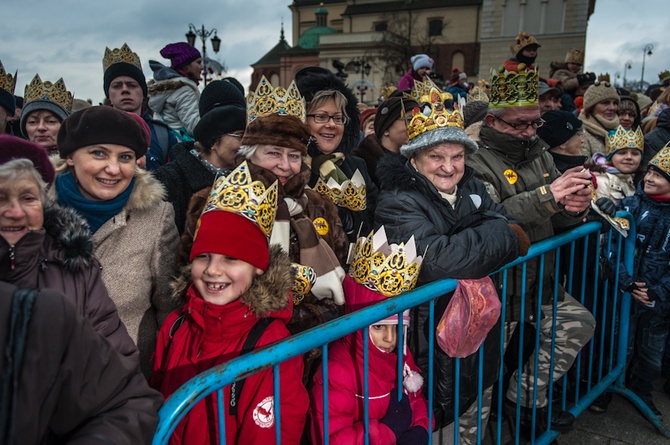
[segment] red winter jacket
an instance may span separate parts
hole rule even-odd
[[[286,287],[266,283],[275,279],[277,274],[275,261],[271,261],[270,268],[262,275],[256,278],[250,289],[239,299],[224,306],[212,305],[205,302],[191,285],[186,294],[187,302],[185,307],[170,314],[159,333],[152,377],[149,383],[168,397],[187,381],[201,372],[238,357],[248,334],[259,318],[255,313],[278,319],[268,326],[256,344],[254,350],[290,336],[285,324],[292,314],[291,296]],[[243,388],[238,394],[237,415],[229,415],[230,385],[224,388],[224,406],[226,410],[226,444],[258,444],[267,445],[276,443],[273,386],[273,369],[269,368],[246,378]],[[302,383],[303,369],[303,357],[297,357],[280,364],[281,444],[298,444],[304,427],[309,400],[307,392]],[[176,427],[169,445],[219,443],[217,428],[217,407],[214,393],[197,404]],[[169,332],[176,319],[185,314],[183,324],[177,328],[169,344]],[[276,309],[277,301],[282,298],[283,309]],[[283,288],[283,296],[277,291]]]
[[[358,331],[333,344],[329,351],[328,369],[328,380],[329,402],[328,410],[329,422],[329,441],[334,444],[364,444],[364,395],[363,352],[362,333]],[[397,439],[391,429],[379,421],[387,412],[391,390],[397,386],[397,354],[380,351],[368,338],[369,400],[369,441],[370,445],[395,444]],[[323,375],[320,367],[314,378],[314,385],[311,391],[310,420],[313,445],[324,443],[323,418]],[[420,390],[415,393],[408,394],[412,410],[412,426],[423,426],[428,432],[427,403]],[[405,354],[405,362],[413,372],[420,373],[415,363],[408,349]]]

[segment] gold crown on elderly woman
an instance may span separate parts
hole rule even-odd
[[[25,104],[35,100],[48,100],[57,104],[64,108],[68,113],[72,113],[73,100],[73,96],[71,92],[67,91],[63,79],[61,78],[54,83],[47,81],[43,82],[38,74],[36,74],[30,83],[25,87],[24,98]]]
[[[408,138],[410,140],[426,132],[445,127],[456,127],[462,129],[464,128],[464,120],[461,111],[457,109],[453,111],[448,110],[445,106],[444,101],[454,99],[451,94],[442,92],[431,80],[430,87],[426,92],[426,83],[419,86],[420,94],[418,98],[414,94],[414,98],[421,106],[415,107],[411,110],[411,118],[407,126]]]
[[[630,148],[633,148],[642,151],[644,150],[644,136],[639,126],[636,130],[627,130],[619,125],[616,131],[611,131],[609,135],[606,138],[606,150],[608,154],[615,150]]]
[[[417,255],[414,237],[410,237],[407,243],[389,244],[383,225],[376,233],[372,231],[367,237],[361,237],[357,240],[354,251],[354,257],[349,272],[356,282],[376,292],[388,297],[393,297],[413,289],[417,282],[423,257]]]
[[[489,108],[501,108],[538,105],[539,76],[537,68],[529,69],[522,62],[518,66],[518,71],[508,71],[502,66],[497,70],[491,69],[491,77],[489,97]]]
[[[13,95],[14,94],[17,76],[17,71],[12,77],[11,73],[7,73],[4,68],[0,61],[0,89],[4,90],[8,92]]]
[[[268,238],[272,231],[277,209],[278,187],[277,180],[267,189],[261,181],[252,179],[246,160],[227,176],[222,176],[215,180],[209,195],[202,214],[215,210],[226,211],[240,215],[255,223]]]
[[[367,205],[366,184],[363,176],[357,168],[351,178],[339,183],[331,177],[326,182],[320,177],[313,189],[320,194],[329,198],[335,205],[346,208],[353,211],[361,211],[366,209]]]
[[[249,95],[247,99],[247,124],[258,118],[275,114],[283,116],[293,116],[305,123],[306,117],[306,103],[293,80],[287,89],[280,86],[273,88],[271,83],[263,75],[253,95]]]

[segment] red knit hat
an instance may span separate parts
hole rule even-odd
[[[42,147],[32,142],[10,135],[4,134],[0,136],[0,165],[4,164],[12,160],[25,158],[30,160],[45,182],[49,185],[53,184],[55,177],[55,171],[53,165],[50,161],[46,150]]]
[[[269,257],[268,240],[258,226],[248,219],[238,214],[220,210],[215,210],[204,213],[199,220],[190,256],[190,262],[199,254],[208,253],[216,253],[241,260],[265,271],[269,264]]]

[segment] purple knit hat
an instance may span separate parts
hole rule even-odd
[[[166,45],[160,52],[163,57],[171,60],[171,68],[176,69],[183,67],[200,58],[201,58],[201,53],[196,48],[185,42],[179,42]]]

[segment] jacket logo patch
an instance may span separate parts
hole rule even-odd
[[[327,222],[324,218],[320,217],[313,220],[313,224],[316,230],[321,236],[325,236],[328,232],[329,230],[329,226]]]
[[[518,179],[518,175],[515,171],[511,169],[506,169],[503,174],[507,180],[512,185],[516,183]]]
[[[476,208],[480,208],[481,204],[482,204],[482,200],[480,196],[476,194],[471,194],[470,197],[473,202],[473,203]]]
[[[254,421],[259,427],[264,428],[271,428],[274,424],[274,396],[268,396],[258,403],[254,410],[252,414]]]

